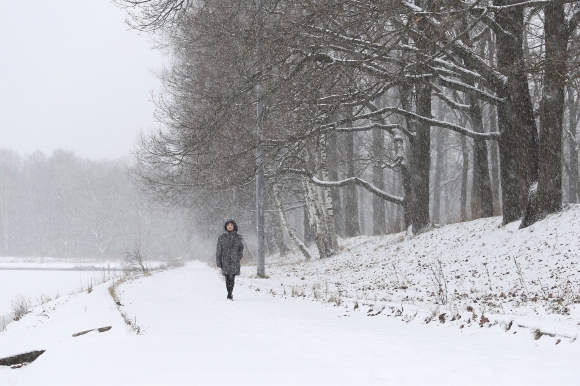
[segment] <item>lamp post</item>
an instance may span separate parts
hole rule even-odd
[[[256,108],[256,134],[258,142],[256,153],[256,212],[257,242],[258,246],[257,251],[257,277],[265,278],[265,255],[264,246],[265,242],[264,233],[264,172],[262,142],[263,101],[263,90],[262,85],[259,79],[261,75],[262,46],[261,35],[262,24],[261,9],[265,0],[256,0],[257,13],[257,42],[256,53],[258,82],[256,86],[257,107]]]

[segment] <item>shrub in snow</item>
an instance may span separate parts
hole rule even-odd
[[[31,303],[30,299],[20,294],[18,294],[11,302],[12,307],[15,321],[19,320],[26,314],[30,311]]]

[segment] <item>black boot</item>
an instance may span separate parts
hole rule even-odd
[[[235,276],[233,275],[227,275],[226,278],[226,286],[228,294],[227,299],[232,300],[233,300],[233,293],[232,295],[234,284]]]

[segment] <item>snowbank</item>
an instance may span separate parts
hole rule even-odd
[[[362,237],[340,240],[342,251],[336,256],[324,260],[316,259],[307,262],[298,252],[266,261],[268,280],[255,278],[255,267],[247,266],[243,268],[243,283],[252,288],[278,296],[303,296],[330,303],[362,308],[371,315],[379,314],[393,316],[407,322],[418,317],[423,323],[452,325],[464,328],[471,326],[498,326],[513,333],[520,326],[532,332],[531,336],[538,338],[546,334],[554,335],[554,340],[562,339],[575,340],[580,334],[580,205],[569,205],[561,213],[555,214],[525,229],[518,229],[519,223],[513,223],[503,226],[499,217],[437,227],[407,240],[403,233],[379,237]],[[317,255],[313,246],[311,255]]]

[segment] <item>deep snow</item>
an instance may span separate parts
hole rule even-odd
[[[8,317],[12,312],[12,301],[19,295],[25,296],[31,300],[32,304],[37,304],[48,298],[52,299],[78,291],[82,288],[86,288],[92,281],[94,283],[102,281],[103,271],[50,271],[50,272],[38,270],[0,270],[0,331],[2,328],[2,316]]]
[[[256,279],[255,266],[243,266],[241,282],[251,288],[282,297],[301,296],[335,304],[340,303],[351,308],[356,304],[373,314],[389,315],[405,321],[411,320],[456,327],[476,325],[504,328],[521,325],[527,328],[529,337],[536,330],[555,335],[553,341],[580,337],[580,205],[574,204],[525,229],[518,229],[519,221],[503,226],[500,217],[489,218],[443,226],[407,239],[404,233],[377,237],[363,236],[339,241],[343,250],[338,256],[322,260],[317,258],[307,261],[298,253],[270,259],[266,269],[269,280]],[[318,256],[312,245],[311,255]]]
[[[104,284],[96,287],[93,292],[59,298],[12,324],[0,336],[0,357],[30,350],[46,349],[36,361],[20,369],[0,367],[0,384],[346,384],[577,384],[580,380],[580,351],[577,344],[565,342],[557,345],[547,340],[535,341],[523,335],[505,339],[505,333],[497,329],[447,329],[413,322],[406,324],[392,318],[368,317],[362,312],[347,312],[344,308],[325,305],[302,298],[281,298],[239,286],[234,290],[235,302],[225,300],[225,284],[217,271],[195,261],[183,268],[168,270],[122,284],[118,289],[123,311],[141,327],[142,335],[137,335],[126,327]],[[71,337],[76,332],[109,325],[114,328],[104,333],[93,332],[77,337]]]

